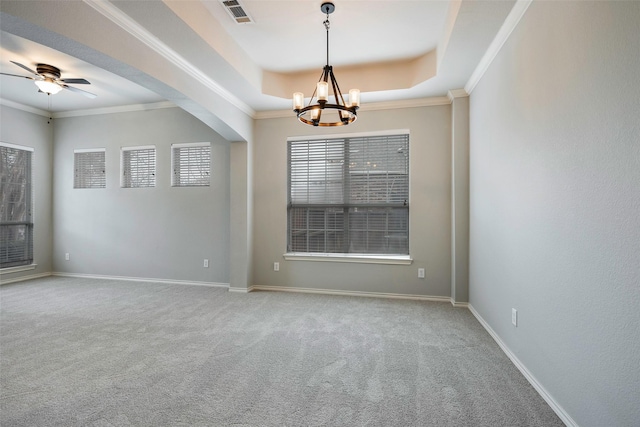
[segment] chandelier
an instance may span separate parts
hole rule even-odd
[[[335,5],[330,2],[326,2],[321,5],[321,11],[326,14],[326,19],[323,23],[325,27],[327,36],[327,60],[315,89],[308,105],[304,107],[304,95],[300,92],[293,93],[293,110],[297,115],[298,119],[303,123],[314,126],[338,126],[347,125],[355,121],[357,117],[356,111],[359,107],[360,101],[360,91],[357,89],[350,89],[349,96],[350,105],[347,105],[341,92],[337,81],[334,75],[332,67],[329,63],[329,30],[330,26],[329,15],[335,11]],[[329,103],[329,93],[330,87],[336,103]]]

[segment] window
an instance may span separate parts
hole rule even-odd
[[[99,149],[80,149],[74,150],[74,188],[106,188],[105,152],[104,148]]]
[[[289,140],[288,145],[288,253],[323,253],[409,255],[409,196],[409,134],[381,135],[309,140]]]
[[[155,146],[141,146],[137,147],[123,147],[121,154],[122,172],[121,185],[124,188],[155,187],[156,179],[155,180],[156,164],[156,151]]]
[[[33,149],[10,144],[0,143],[0,268],[19,266],[33,264],[33,233],[32,210],[32,163]]]
[[[185,143],[183,144],[172,144],[172,186],[180,187],[195,186],[210,186],[211,158],[211,148],[210,143]]]

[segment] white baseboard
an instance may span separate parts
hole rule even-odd
[[[245,288],[237,287],[233,287],[229,286],[229,292],[242,293],[248,293],[254,290],[256,288],[252,287]]]
[[[218,287],[229,288],[229,283],[206,282],[177,280],[153,278],[145,278],[121,276],[98,275],[55,272],[50,274],[54,276],[66,277],[85,278],[96,279],[115,280],[158,283],[197,286]]]
[[[578,425],[571,417],[537,380],[526,367],[507,346],[498,335],[473,307],[470,303],[467,307],[480,323],[496,342],[502,350],[528,381],[540,395],[549,405],[563,422],[570,427],[579,427]]]
[[[286,292],[307,293],[329,295],[354,296],[363,297],[386,298],[395,299],[418,300],[428,301],[447,302],[452,300],[448,297],[404,294],[384,293],[372,292],[352,291],[336,290],[309,288],[288,287],[270,286],[261,286],[257,285],[249,288],[251,292],[252,290],[261,291],[273,291]]]
[[[8,279],[2,278],[2,280],[0,280],[0,285],[4,285],[12,283],[18,282],[35,279],[45,277],[51,276],[53,274],[50,272],[46,272],[44,273],[40,273],[36,274],[17,277]]]
[[[469,308],[469,303],[467,302],[457,302],[451,298],[451,303],[454,307],[459,308]]]

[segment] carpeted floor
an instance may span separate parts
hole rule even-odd
[[[469,311],[443,303],[269,292],[236,294],[220,288],[52,277],[0,286],[0,424],[4,426],[411,426],[562,426],[562,422],[522,376]]]

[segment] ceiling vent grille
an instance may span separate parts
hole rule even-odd
[[[251,23],[253,22],[250,16],[247,14],[238,0],[222,0],[221,2],[225,8],[225,9],[236,23],[240,24]]]

